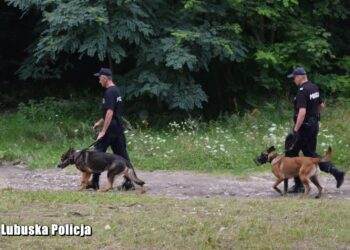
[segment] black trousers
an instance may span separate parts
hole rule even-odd
[[[106,152],[109,146],[110,146],[114,154],[121,156],[125,159],[129,161],[130,160],[126,149],[126,141],[124,133],[122,132],[123,131],[119,132],[115,135],[110,133],[106,133],[106,134],[95,146],[95,150],[101,152]]]
[[[302,151],[304,156],[311,157],[317,157],[318,155],[316,152],[317,141],[317,137],[319,130],[319,124],[316,118],[310,118],[307,122],[302,125],[299,131],[299,136],[298,140],[292,150],[289,151],[285,153],[285,156],[292,157],[300,156],[299,155],[300,151]]]

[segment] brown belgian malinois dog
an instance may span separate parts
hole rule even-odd
[[[278,154],[273,146],[262,152],[260,156],[255,159],[256,163],[260,165],[269,162],[272,164],[272,171],[277,178],[273,186],[274,189],[282,195],[287,193],[288,185],[288,179],[294,177],[299,176],[299,177],[305,188],[305,191],[302,197],[306,198],[309,194],[311,190],[309,179],[318,189],[318,195],[314,198],[320,198],[322,193],[322,188],[319,182],[318,178],[320,171],[318,164],[319,162],[323,162],[330,161],[332,154],[332,149],[333,148],[329,147],[324,157],[318,157],[314,158],[310,157],[287,157],[279,155]],[[284,193],[277,187],[284,180]]]

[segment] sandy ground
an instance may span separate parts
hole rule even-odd
[[[280,195],[271,188],[274,181],[272,173],[255,174],[254,176],[244,177],[221,176],[183,171],[157,171],[149,172],[136,170],[139,178],[146,182],[146,195],[169,197],[180,199],[191,199],[195,198],[210,199],[214,198],[239,199],[273,199],[280,198]],[[20,162],[0,162],[0,189],[8,188],[18,190],[30,190],[34,191],[39,190],[62,191],[70,190],[74,191],[79,188],[80,177],[80,173],[73,165],[63,170],[57,169],[50,169],[28,170],[27,167]],[[324,192],[323,199],[335,199],[350,200],[350,177],[348,173],[346,179],[342,187],[338,190],[335,186],[335,179],[330,174],[321,174],[321,184],[324,188]],[[116,187],[121,183],[123,178],[119,177],[115,182],[113,192],[119,192]],[[106,185],[106,173],[103,173],[101,177],[100,186]],[[312,186],[312,192],[311,197],[315,196],[317,191],[316,187]],[[296,198],[300,196],[291,194],[290,197]],[[279,186],[283,190],[283,183]],[[127,192],[138,192],[138,187],[137,190]],[[292,185],[292,179],[289,184]]]

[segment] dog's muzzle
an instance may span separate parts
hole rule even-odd
[[[68,166],[70,164],[68,163],[62,162],[64,163],[60,163],[55,166],[55,168],[63,169],[64,168]]]
[[[255,158],[254,161],[255,162],[257,166],[264,164],[268,161],[268,159],[267,155],[263,155],[263,154]]]

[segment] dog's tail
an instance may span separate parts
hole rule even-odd
[[[134,169],[131,163],[129,162],[127,162],[127,167],[128,167],[126,175],[134,182],[138,185],[142,186],[141,187],[141,193],[144,193],[145,191],[143,185],[144,187],[145,182],[138,178]]]
[[[322,159],[321,162],[326,162],[331,160],[332,156],[332,148],[329,146],[325,155]]]
[[[326,152],[325,156],[321,157],[313,158],[312,159],[314,163],[325,162],[327,162],[331,160],[332,156],[332,148],[330,147],[329,146]]]

